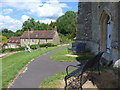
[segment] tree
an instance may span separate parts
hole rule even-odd
[[[5,29],[2,30],[2,33],[8,33],[9,31],[9,30],[5,28]]]
[[[2,31],[2,35],[7,37],[7,39],[8,39],[13,36],[14,36],[14,32],[10,30],[7,29],[3,29]]]
[[[29,19],[23,23],[22,28],[24,31],[35,29],[35,22],[33,18]]]
[[[14,34],[14,36],[21,36],[22,35],[24,31],[21,29],[22,30],[17,30]]]
[[[0,42],[6,43],[7,41],[7,37],[0,35]]]
[[[50,21],[52,22],[49,24],[50,27],[55,28],[55,27],[57,23],[55,22]]]
[[[23,23],[22,28],[24,31],[31,30],[51,30],[53,28],[47,24],[41,23],[39,22],[41,21],[37,21],[37,22],[32,18],[30,19],[29,19]]]
[[[70,39],[73,39],[75,37],[76,33],[76,12],[71,11],[67,11],[64,15],[60,16],[57,20],[57,24],[58,32],[66,36]]]
[[[41,23],[40,26],[40,30],[52,30],[52,27],[47,24]]]

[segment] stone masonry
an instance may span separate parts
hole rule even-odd
[[[120,59],[120,22],[120,2],[79,2],[78,5],[77,23],[76,38],[77,42],[86,42],[87,45],[86,48],[91,51],[91,52],[95,54],[99,52],[99,51],[103,51],[105,52],[103,56],[104,56],[105,59],[109,61],[113,60],[114,62],[119,59]],[[108,37],[106,36],[109,35],[110,41],[110,48],[107,48],[108,41],[107,43]],[[110,25],[110,28],[111,32],[112,33],[108,34],[107,28],[108,23]],[[107,52],[107,49],[109,49],[110,53]],[[110,20],[110,23],[107,21]]]

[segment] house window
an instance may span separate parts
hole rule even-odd
[[[34,39],[32,39],[32,42],[34,42]]]
[[[24,39],[24,43],[26,40],[27,39]]]
[[[46,43],[48,43],[47,39],[46,38]]]
[[[38,41],[38,44],[40,44],[40,38]]]

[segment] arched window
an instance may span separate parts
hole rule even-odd
[[[111,22],[110,18],[108,18],[107,25],[107,53],[110,53],[111,49]]]
[[[107,12],[103,11],[103,12],[100,18],[100,50],[105,52],[110,53],[111,49],[111,19]]]

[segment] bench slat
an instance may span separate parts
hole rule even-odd
[[[82,68],[79,68],[69,74],[67,75],[71,76],[75,76],[73,77],[78,76],[81,74]]]

